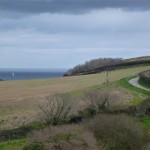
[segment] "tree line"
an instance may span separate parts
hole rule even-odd
[[[112,70],[117,69],[124,67],[129,67],[137,65],[148,64],[150,64],[150,57],[148,60],[147,57],[139,57],[141,58],[131,59],[114,58],[104,58],[94,59],[90,61],[88,61],[83,64],[78,65],[73,68],[68,70],[64,75],[64,76],[81,75],[97,73],[108,70]]]

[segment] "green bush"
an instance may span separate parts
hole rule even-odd
[[[32,127],[27,125],[28,126],[22,126],[18,128],[14,129],[0,130],[0,142],[3,142],[11,139],[12,140],[16,140],[17,139],[24,138],[30,131],[31,133]]]
[[[146,131],[150,131],[150,117],[148,116],[144,116],[146,117],[142,117],[141,116],[140,121],[143,127]]]
[[[44,150],[43,145],[44,144],[38,143],[34,143],[30,144],[24,147],[23,150]]]
[[[28,139],[31,140],[28,142],[35,143],[33,142],[43,143],[44,147],[44,150],[105,150],[102,148],[102,144],[97,147],[97,143],[96,138],[95,138],[93,133],[88,130],[82,125],[77,125],[71,124],[73,125],[52,126],[50,129],[49,127],[44,129],[40,131],[34,131],[29,135]],[[25,150],[27,150],[26,148]]]
[[[79,115],[83,118],[89,118],[93,117],[96,113],[96,110],[93,108],[92,108],[88,107],[90,108],[85,108],[84,110],[79,112]]]
[[[102,141],[107,150],[140,150],[142,149],[144,144],[145,144],[144,139],[144,134],[141,128],[135,120],[125,115],[121,114],[117,115],[107,114],[101,114],[92,119],[88,126],[91,131],[93,131],[94,134],[97,139],[97,141]]]
[[[140,80],[144,82],[145,84],[149,85],[150,83],[150,70],[146,70],[148,71],[145,71],[139,74],[140,78]]]
[[[146,116],[150,116],[150,98],[148,98],[142,102],[138,107],[139,114],[144,116],[148,115]]]

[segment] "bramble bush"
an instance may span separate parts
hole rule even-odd
[[[88,127],[94,134],[97,139],[98,140],[102,141],[102,142],[106,148],[106,149],[111,150],[141,150],[144,144],[144,134],[141,128],[137,122],[133,119],[123,114],[114,115],[110,114],[100,114],[93,118],[88,125]]]

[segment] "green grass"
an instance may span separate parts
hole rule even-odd
[[[5,121],[4,120],[0,120],[0,125],[4,123]]]
[[[0,143],[0,150],[22,150],[23,148],[27,143],[25,140],[15,140],[11,141]]]
[[[30,123],[26,126],[30,126],[31,128],[35,130],[39,130],[43,129],[47,126],[46,122],[42,121],[36,121],[31,123]]]
[[[132,76],[130,77],[124,78],[118,81],[117,82],[118,85],[124,87],[133,92],[135,92],[139,94],[141,94],[145,96],[150,96],[150,92],[148,91],[146,91],[142,89],[136,87],[130,84],[128,81],[134,77]]]
[[[144,130],[149,131],[150,131],[150,116],[148,116],[141,118],[140,121],[144,129]]]
[[[140,97],[138,96],[134,96],[136,97],[132,100],[134,101],[131,101],[131,104],[134,106],[138,106],[142,101]]]

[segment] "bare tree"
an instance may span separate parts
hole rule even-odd
[[[90,107],[94,108],[96,112],[103,111],[107,109],[107,105],[106,105],[108,98],[107,100],[108,95],[107,90],[100,90],[102,91],[97,90],[95,91],[91,91],[87,93],[85,93],[85,101],[88,105]]]
[[[71,105],[71,100],[67,97],[69,96],[63,95],[57,95],[53,96],[47,97],[45,103],[39,105],[39,107],[43,115],[44,120],[51,125],[56,124],[62,123],[62,121],[66,121],[66,120],[69,116],[70,115],[72,106]]]

